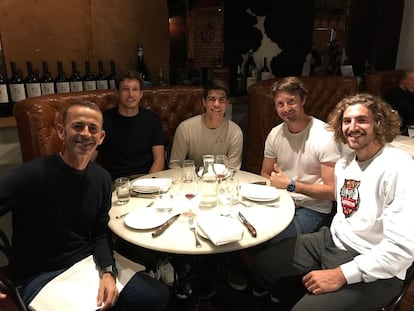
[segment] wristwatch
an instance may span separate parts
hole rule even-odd
[[[99,275],[99,276],[101,279],[104,273],[108,273],[112,275],[115,279],[118,275],[118,272],[115,266],[111,265],[109,265],[100,270]]]
[[[295,180],[291,180],[289,186],[288,184],[287,191],[289,192],[293,192],[295,191],[296,183],[295,185]]]

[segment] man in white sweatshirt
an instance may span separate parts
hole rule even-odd
[[[277,288],[278,280],[288,276],[300,276],[305,290],[305,295],[293,306],[292,310],[370,310],[384,305],[393,299],[401,291],[407,268],[411,265],[414,259],[414,227],[412,223],[414,217],[412,179],[414,172],[414,160],[405,152],[395,148],[389,144],[399,132],[400,120],[396,112],[379,98],[366,94],[361,94],[344,98],[330,115],[329,125],[337,142],[347,143],[353,152],[345,154],[335,165],[335,184],[338,209],[330,228],[322,227],[319,232],[301,235],[295,238],[286,239],[260,253],[254,260],[252,271],[255,283],[260,288],[270,290],[273,302],[278,298]]]

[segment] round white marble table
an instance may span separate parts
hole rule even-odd
[[[233,205],[231,217],[237,218],[238,211],[241,211],[247,219],[255,228],[257,232],[257,237],[252,237],[246,228],[244,227],[243,238],[239,241],[218,246],[214,245],[211,241],[206,238],[201,238],[201,247],[197,248],[195,244],[195,239],[193,233],[189,228],[188,219],[182,215],[166,229],[166,231],[156,238],[152,238],[152,233],[155,229],[151,229],[141,230],[128,227],[124,222],[124,218],[117,218],[115,217],[137,209],[154,208],[154,207],[145,207],[155,199],[142,197],[132,197],[128,203],[123,205],[118,205],[115,193],[112,198],[112,206],[109,212],[110,217],[109,226],[114,233],[121,238],[133,244],[152,250],[177,254],[207,254],[220,253],[234,251],[254,246],[269,240],[285,229],[293,218],[295,208],[294,203],[289,193],[285,190],[278,189],[280,194],[276,202],[275,206],[267,206],[262,202],[257,202],[253,206],[247,207],[240,204]],[[171,178],[174,183],[179,183],[181,173],[181,169],[170,169],[140,177],[143,178],[155,177]],[[241,183],[249,183],[267,180],[263,177],[255,174],[243,171],[238,171],[235,175]],[[201,217],[207,213],[219,213],[219,207],[215,207],[207,210],[196,209],[197,213],[197,217]],[[184,198],[173,202],[180,202],[176,208],[182,208],[184,204],[189,204]],[[173,186],[169,191],[178,191]],[[197,196],[193,203],[197,206]]]

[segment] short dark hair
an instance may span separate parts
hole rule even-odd
[[[115,83],[117,89],[119,90],[119,86],[121,82],[127,79],[136,80],[138,80],[140,85],[140,89],[142,90],[143,86],[143,78],[142,80],[141,75],[138,71],[132,70],[127,70],[121,72],[116,76]]]
[[[299,95],[302,100],[305,98],[308,93],[308,90],[305,85],[300,79],[296,77],[291,76],[289,77],[285,77],[280,80],[276,81],[271,87],[271,91],[274,99],[276,95],[276,94],[282,91],[290,93]]]
[[[102,115],[102,112],[99,106],[95,103],[91,101],[83,101],[79,102],[76,102],[72,103],[65,108],[63,112],[62,118],[62,122],[64,125],[67,119],[68,112],[72,107],[79,106],[89,108],[96,111],[100,112]]]
[[[227,98],[229,98],[229,93],[230,93],[228,84],[223,80],[216,79],[214,80],[209,80],[204,84],[203,93],[203,97],[207,99],[208,93],[211,90],[223,90],[225,93]]]

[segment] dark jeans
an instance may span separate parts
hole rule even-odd
[[[135,273],[135,274],[120,292],[116,306],[110,309],[116,311],[133,311],[137,310],[147,311],[145,310],[152,311],[165,310],[169,302],[169,289],[162,283],[154,279],[142,272]],[[19,288],[20,293],[26,305],[29,305],[32,300],[47,283],[65,270],[61,270],[51,272],[43,273],[25,283],[27,284]]]
[[[296,237],[285,239],[276,244],[269,247],[255,257],[252,268],[252,275],[256,284],[262,288],[271,290],[275,288],[281,278],[293,276],[302,276],[313,270],[334,268],[353,259],[358,253],[351,250],[341,250],[335,247],[328,227],[322,227],[319,232],[300,235]],[[383,279],[368,283],[358,283],[344,286],[338,291],[317,295],[306,293],[292,309],[296,311],[301,310],[323,310],[366,311],[386,304],[399,294],[404,282],[395,277],[390,279]],[[277,293],[272,292],[272,296],[277,296]]]
[[[292,222],[288,225],[286,229],[267,242],[266,241],[266,246],[268,246],[278,242],[283,239],[286,238],[294,237],[300,234],[309,233],[313,232],[318,231],[322,224],[326,223],[328,218],[330,217],[330,214],[326,214],[318,212],[309,208],[303,207],[297,207],[295,210],[295,214]]]

